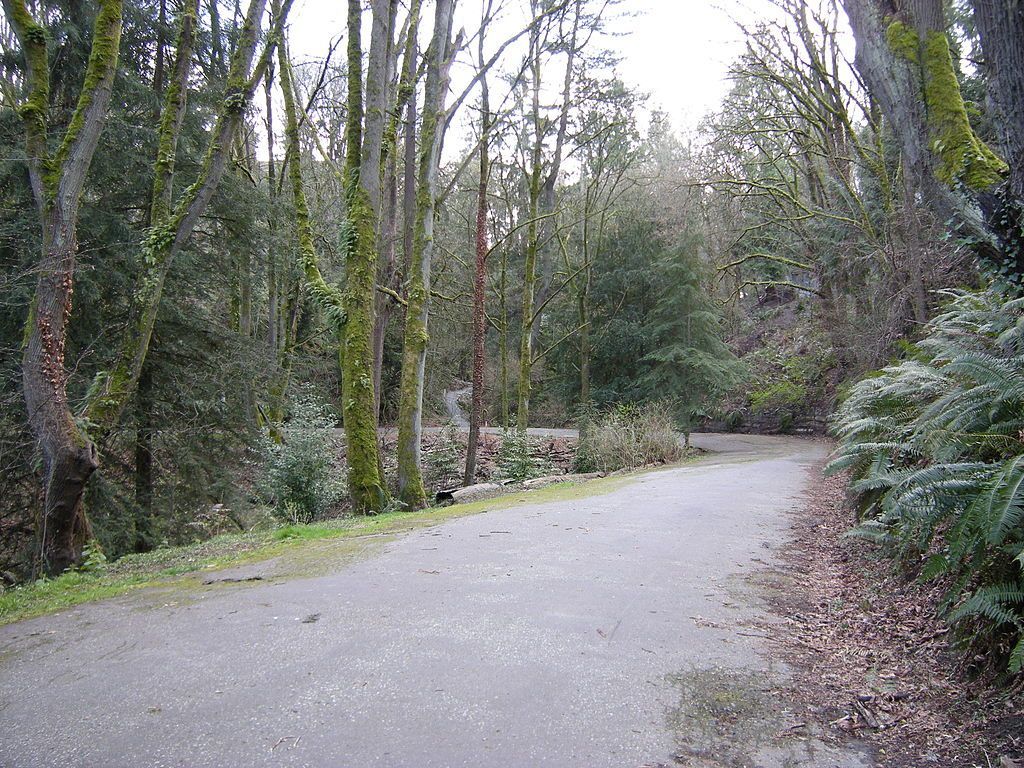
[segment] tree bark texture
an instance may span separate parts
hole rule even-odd
[[[904,170],[922,192],[929,206],[941,221],[956,217],[961,227],[982,238],[987,236],[978,216],[964,199],[952,191],[950,183],[960,180],[968,189],[983,190],[997,183],[1005,165],[972,131],[952,63],[943,20],[941,0],[843,0],[857,42],[856,65],[892,127],[901,147]]]
[[[984,67],[989,79],[989,96],[999,136],[1001,150],[1010,170],[1010,192],[1018,200],[1024,200],[1024,4],[1018,0],[973,0],[975,23],[980,37],[984,60]]]
[[[100,0],[93,30],[93,43],[77,104],[59,147],[52,155],[48,146],[50,81],[46,29],[31,14],[23,0],[3,0],[3,7],[24,54],[26,100],[18,108],[24,124],[30,183],[40,218],[42,247],[37,269],[38,281],[26,326],[23,365],[23,389],[30,427],[41,451],[44,501],[40,535],[42,564],[48,574],[57,574],[76,562],[91,532],[82,501],[84,488],[98,465],[97,449],[72,415],[67,398],[65,356],[68,323],[71,315],[77,253],[76,229],[82,192],[91,161],[106,121],[116,70],[122,24],[121,0]]]
[[[348,0],[348,112],[346,128],[346,174],[349,187],[347,193],[346,284],[343,296],[345,317],[341,355],[342,379],[342,402],[349,468],[349,489],[354,507],[359,513],[381,512],[387,507],[388,499],[381,475],[373,376],[373,333],[377,267],[377,232],[380,196],[380,165],[384,123],[386,59],[391,31],[388,24],[391,15],[387,0],[373,0],[372,5],[372,34],[366,81],[366,123],[364,128],[361,27],[361,4],[359,0]]]
[[[483,413],[486,325],[486,270],[489,248],[487,228],[488,222],[489,142],[490,120],[489,92],[485,73],[481,80],[481,136],[479,144],[479,168],[475,228],[475,260],[472,329],[472,339],[473,345],[470,422],[467,447],[467,455],[464,476],[464,483],[467,487],[475,482],[476,465],[479,437]],[[481,29],[479,44],[479,59],[483,63],[484,33]]]
[[[398,137],[403,111],[407,111],[406,127],[404,141],[407,193],[413,200],[407,204],[413,212],[410,216],[410,234],[415,215],[415,141],[417,60],[418,54],[417,41],[421,4],[420,0],[411,0],[402,68],[392,101],[384,139],[384,171],[385,185],[383,206],[381,246],[382,256],[378,271],[378,281],[395,294],[400,291],[404,265],[398,265],[397,246],[399,237],[398,162]],[[376,295],[373,342],[374,365],[375,412],[379,420],[381,413],[383,360],[387,329],[398,305],[397,300],[379,290]],[[393,59],[393,66],[397,67],[397,59]],[[408,262],[407,253],[402,261]]]
[[[524,268],[521,327],[520,331],[519,368],[516,417],[518,430],[524,431],[528,428],[533,360],[533,324],[540,230],[538,224],[539,205],[542,181],[543,142],[544,136],[543,119],[540,113],[541,63],[541,34],[538,26],[532,30],[530,38],[532,113],[534,132],[528,193],[528,222],[526,252]]]
[[[422,406],[428,333],[430,278],[434,241],[434,223],[437,194],[437,178],[444,134],[445,110],[444,100],[448,84],[448,58],[455,0],[436,0],[434,28],[428,53],[418,165],[417,204],[413,251],[407,279],[408,287],[399,406],[398,463],[398,489],[400,501],[412,508],[424,506],[426,499],[421,468]]]

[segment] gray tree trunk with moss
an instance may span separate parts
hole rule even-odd
[[[398,464],[398,488],[400,500],[409,507],[416,508],[425,505],[426,498],[421,469],[420,454],[426,350],[429,337],[427,327],[429,308],[430,274],[434,242],[434,223],[437,194],[437,181],[446,115],[444,101],[448,83],[448,58],[455,0],[436,0],[433,36],[426,57],[427,71],[425,84],[418,164],[416,221],[411,261],[409,265],[407,302],[399,405]]]
[[[17,108],[24,124],[29,177],[41,225],[42,247],[37,269],[39,278],[26,325],[23,364],[23,388],[30,426],[41,451],[44,503],[39,535],[43,565],[47,573],[57,574],[78,560],[91,531],[82,503],[85,486],[98,465],[98,450],[73,417],[68,403],[65,347],[72,304],[77,252],[76,230],[82,193],[90,164],[106,121],[116,71],[122,25],[122,0],[100,0],[94,25],[92,46],[77,104],[65,133],[55,153],[48,147],[50,82],[46,29],[32,14],[23,0],[3,0],[4,12],[20,44],[25,62],[25,101]]]
[[[556,189],[567,134],[574,62],[577,52],[577,39],[582,9],[582,0],[577,0],[572,4],[574,14],[568,46],[554,150],[547,174],[543,172],[543,148],[548,122],[540,113],[541,105],[540,99],[543,44],[540,24],[536,22],[530,40],[531,95],[534,126],[534,142],[529,189],[529,208],[530,224],[528,230],[522,309],[518,393],[517,428],[524,431],[528,426],[533,367],[536,361],[533,349],[539,337],[541,313],[550,296],[553,262],[550,252],[555,227]],[[533,3],[533,13],[537,21],[551,13],[552,9]],[[543,266],[544,275],[539,292],[537,288],[539,266]],[[538,260],[545,255],[544,265],[539,265]]]
[[[413,211],[415,207],[415,145],[417,60],[418,56],[417,37],[419,28],[421,0],[411,0],[406,31],[406,42],[402,62],[402,69],[394,92],[384,137],[384,167],[385,191],[381,230],[381,257],[378,272],[378,281],[388,291],[377,291],[373,340],[374,350],[374,383],[376,399],[375,412],[379,419],[381,412],[381,393],[385,337],[391,319],[401,303],[394,297],[400,292],[403,269],[397,259],[400,207],[398,196],[398,147],[399,125],[405,123],[404,148],[406,167],[406,194],[414,198],[408,206]],[[391,58],[390,68],[398,68],[397,51]],[[403,261],[408,262],[412,241],[403,256]],[[408,217],[410,227],[415,214]]]
[[[364,122],[360,0],[348,0],[348,111],[346,129],[346,172],[348,208],[346,230],[346,283],[344,294],[345,321],[341,354],[343,410],[349,468],[349,487],[354,508],[361,513],[380,512],[388,505],[388,496],[383,483],[378,443],[373,370],[373,336],[377,265],[377,229],[380,203],[381,173],[380,164],[384,124],[386,60],[392,33],[388,23],[392,16],[387,0],[373,0],[371,41],[366,80],[365,131]]]
[[[517,398],[517,429],[526,430],[528,426],[533,360],[532,332],[539,243],[538,215],[542,181],[542,173],[544,122],[540,112],[541,68],[541,31],[539,25],[532,29],[530,37],[531,105],[534,134],[528,192],[528,214],[529,218],[523,281],[522,316],[520,332],[519,367]]]
[[[1004,158],[1010,167],[1010,185],[1013,196],[1019,200],[1024,200],[1024,5],[1020,2],[999,2],[995,0],[972,0],[975,22],[980,38],[984,59],[983,66],[989,78],[989,96]]]
[[[285,140],[289,158],[288,169],[295,210],[295,233],[298,244],[299,264],[310,293],[321,307],[339,339],[344,327],[345,314],[343,294],[337,287],[326,282],[319,268],[304,185],[299,131],[298,108],[296,104],[291,68],[286,45],[283,39],[278,47],[279,77],[285,111]]]
[[[970,125],[948,45],[941,0],[843,0],[857,42],[856,65],[892,127],[902,150],[904,170],[913,180],[936,215],[943,220],[955,217],[961,227],[981,238],[988,237],[977,213],[949,186],[956,180],[971,190],[984,190],[998,182],[1006,166],[976,135]]]

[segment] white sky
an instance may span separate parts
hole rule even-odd
[[[666,110],[676,128],[683,131],[693,128],[706,113],[716,107],[730,87],[726,75],[729,63],[742,51],[741,34],[733,19],[752,22],[771,7],[766,0],[722,0],[712,3],[701,0],[625,0],[618,8],[631,15],[614,24],[624,35],[602,38],[602,45],[622,55],[620,74],[626,83],[651,94],[650,106]],[[292,55],[297,62],[323,57],[330,40],[343,32],[345,23],[345,4],[339,0],[296,0],[291,15],[290,43]],[[506,30],[513,32],[520,28],[526,18],[526,0],[508,0],[507,19],[489,34],[490,52],[497,48]],[[481,0],[458,0],[456,28],[463,25],[470,34],[478,25]],[[428,9],[422,27],[429,33],[433,13]],[[506,53],[512,61],[518,56],[510,50]],[[456,73],[454,88],[461,90]],[[552,73],[556,82],[562,78],[560,74]]]

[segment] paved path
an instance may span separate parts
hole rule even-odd
[[[769,620],[756,581],[787,536],[787,512],[796,505],[810,465],[824,454],[820,444],[792,439],[697,435],[695,442],[722,451],[699,465],[646,474],[615,491],[579,500],[534,504],[462,518],[393,539],[375,555],[330,575],[247,586],[214,586],[176,597],[168,606],[143,593],[0,628],[0,766],[174,766],[203,767],[322,766],[637,768],[641,766],[869,766],[862,754],[780,734],[803,719],[785,698],[786,667],[770,657],[761,622]]]
[[[472,393],[472,385],[465,385],[458,389],[450,390],[446,390],[443,394],[443,399],[448,415],[449,420],[453,422],[459,428],[465,430],[470,428],[469,414],[462,407],[460,403],[460,399]]]

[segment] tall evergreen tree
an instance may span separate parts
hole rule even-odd
[[[644,358],[647,369],[641,378],[651,398],[667,398],[673,403],[679,423],[688,440],[690,431],[700,418],[705,415],[707,406],[737,383],[742,375],[742,367],[722,338],[722,313],[708,288],[708,275],[699,259],[696,238],[689,234],[681,243],[664,255],[656,265],[660,279],[657,304],[650,316],[647,329],[652,349]]]

